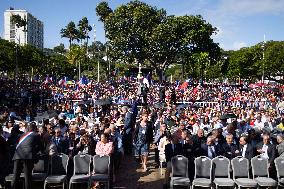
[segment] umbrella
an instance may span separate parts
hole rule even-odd
[[[233,118],[237,118],[237,116],[236,115],[232,113],[227,113],[229,114],[225,114],[220,117],[221,121],[222,120]]]
[[[180,91],[182,89],[186,89],[188,87],[189,83],[190,82],[185,82],[179,87]]]
[[[49,114],[49,118],[52,118],[58,116],[58,115],[55,111],[51,111]]]
[[[177,109],[181,109],[186,108],[191,106],[193,104],[188,104],[190,103],[186,104],[181,104],[177,106]]]
[[[155,105],[154,103],[154,108],[163,108],[164,107],[164,103],[156,103]]]
[[[94,105],[108,105],[112,103],[113,102],[109,99],[102,99],[100,100],[96,100]]]

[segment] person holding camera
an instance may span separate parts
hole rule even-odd
[[[96,144],[95,140],[91,137],[90,136],[85,130],[80,130],[80,135],[81,137],[76,140],[80,140],[79,141],[76,145],[76,154],[84,154],[95,155],[95,150]]]

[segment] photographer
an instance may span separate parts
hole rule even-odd
[[[96,143],[92,137],[84,130],[80,130],[80,135],[81,137],[76,140],[80,140],[79,141],[76,146],[75,154],[84,154],[95,155]]]

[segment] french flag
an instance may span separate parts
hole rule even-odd
[[[52,77],[47,76],[44,82],[46,84],[51,84],[53,82]]]
[[[87,85],[89,82],[87,77],[86,76],[82,76],[81,79],[80,79],[78,84],[81,86],[83,85]]]
[[[67,84],[67,77],[64,77],[60,79],[58,83],[60,86],[66,86]]]

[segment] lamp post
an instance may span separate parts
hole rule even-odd
[[[81,59],[79,60],[78,69],[78,80],[80,80],[81,76]]]
[[[18,30],[19,29],[15,28],[15,39],[17,40],[16,47],[16,58],[15,56],[16,64],[15,73],[16,85],[18,85],[18,74],[19,70],[18,63],[18,48],[20,44],[20,36],[18,34]]]
[[[98,58],[97,63],[97,82],[101,81],[100,80],[100,63]],[[95,24],[93,24],[94,34],[94,45],[96,42],[96,31]],[[94,55],[93,57],[95,57]]]
[[[139,60],[138,65],[138,70],[139,68],[137,78],[138,82],[140,82],[140,80],[142,77],[141,64]],[[137,59],[135,60],[136,62],[137,65]]]
[[[265,44],[266,42],[265,38],[265,34],[264,37],[264,41],[262,45],[263,51],[262,64],[262,84],[264,84],[264,67],[265,53]]]

